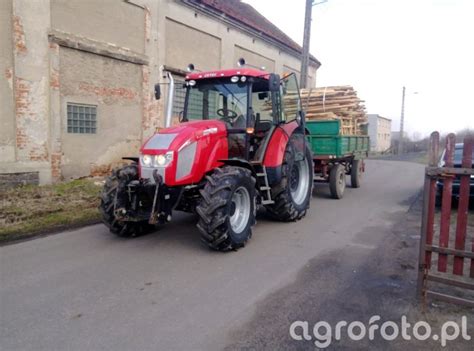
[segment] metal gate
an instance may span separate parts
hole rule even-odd
[[[466,289],[474,290],[474,229],[468,230],[468,216],[474,214],[469,214],[470,180],[474,173],[472,166],[472,156],[474,140],[472,136],[466,137],[464,143],[461,167],[454,165],[455,141],[455,134],[449,134],[446,139],[446,145],[444,155],[444,166],[440,167],[439,163],[440,143],[439,132],[433,132],[430,137],[429,156],[429,164],[425,170],[425,174],[419,263],[418,284],[417,289],[419,297],[425,302],[427,298],[441,300],[474,307],[474,300],[466,296]],[[457,208],[453,206],[453,181],[456,185]],[[441,199],[441,209],[436,209]]]

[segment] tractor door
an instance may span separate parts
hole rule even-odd
[[[262,159],[264,167],[276,168],[280,167],[282,163],[287,145],[290,141],[295,153],[295,160],[300,160],[305,158],[304,114],[301,109],[301,104],[298,85],[295,74],[290,74],[281,79],[279,89],[271,92],[272,114],[274,125],[267,141],[261,147],[257,154]]]
[[[305,116],[302,107],[298,83],[295,73],[290,74],[285,76],[281,80],[281,116],[282,122],[281,126],[287,133],[296,152],[295,159],[297,161],[305,158],[305,146],[306,142],[305,137]]]

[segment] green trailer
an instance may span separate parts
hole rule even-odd
[[[359,188],[362,174],[365,170],[364,158],[368,156],[370,145],[369,137],[366,135],[341,135],[341,120],[330,120],[328,121],[306,121],[307,139],[313,154],[314,167],[315,173],[315,181],[328,182],[329,184],[332,197],[338,199],[342,198],[344,193],[346,182],[346,175],[350,175],[351,179],[351,186],[355,188]]]

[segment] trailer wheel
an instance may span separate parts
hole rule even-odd
[[[331,196],[336,199],[340,199],[343,197],[346,184],[346,176],[345,167],[340,164],[336,164],[331,168],[329,178],[329,184],[330,188]]]
[[[289,142],[286,149],[282,167],[282,178],[279,184],[273,186],[271,191],[274,204],[265,206],[274,219],[282,221],[295,221],[304,217],[310,205],[311,195],[313,187],[313,162],[311,150],[306,146],[306,154],[304,159],[299,161],[295,161],[295,155],[294,146]]]
[[[359,188],[360,186],[361,179],[362,175],[363,165],[362,160],[354,160],[352,161],[351,172],[351,184],[352,188]]]
[[[211,175],[207,176],[207,182],[205,186],[201,191],[202,198],[196,209],[199,219],[197,226],[201,233],[201,239],[207,246],[214,250],[223,251],[235,250],[245,245],[252,235],[251,227],[255,224],[256,208],[256,194],[255,185],[256,181],[249,169],[239,167],[226,166],[221,168],[217,168]]]
[[[120,186],[120,182],[127,182],[138,179],[138,168],[136,164],[131,164],[118,169],[114,170],[110,176],[106,178],[105,184],[100,195],[100,203],[99,208],[102,218],[103,223],[108,227],[111,232],[120,237],[134,237],[149,231],[154,227],[146,222],[122,222],[117,220],[114,211],[114,205],[116,197],[120,197],[125,190],[125,187]]]

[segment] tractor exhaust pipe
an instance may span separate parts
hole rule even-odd
[[[174,92],[174,80],[172,75],[170,72],[166,72],[167,76],[169,80],[168,94],[167,99],[166,109],[165,118],[165,127],[167,128],[171,126],[173,108]]]

